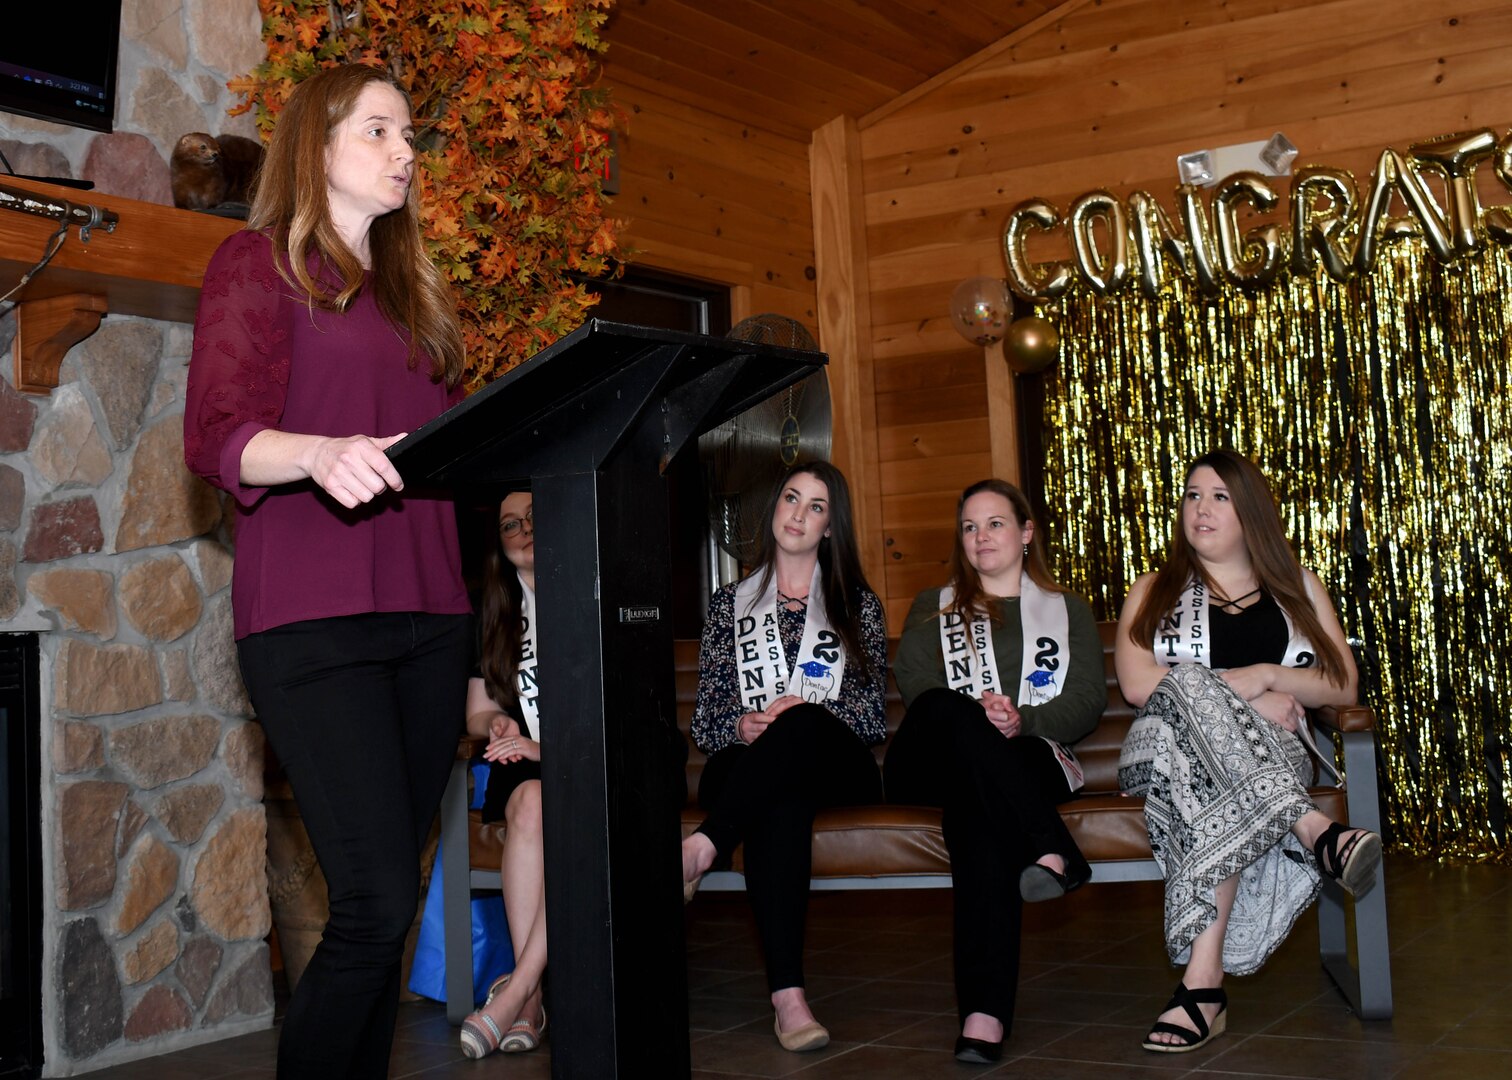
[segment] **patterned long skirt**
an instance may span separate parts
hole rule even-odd
[[[1238,875],[1236,898],[1224,940],[1222,962],[1224,971],[1240,976],[1258,970],[1320,891],[1320,881],[1313,857],[1289,830],[1313,805],[1304,787],[1311,774],[1311,761],[1302,740],[1263,718],[1208,668],[1180,663],[1167,674],[1136,717],[1121,751],[1119,774],[1122,790],[1144,796],[1152,849],[1165,877],[1165,938],[1173,964],[1188,963],[1192,941],[1216,919],[1215,889],[1225,879]]]

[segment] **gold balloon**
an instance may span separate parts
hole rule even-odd
[[[1434,257],[1444,264],[1451,264],[1456,258],[1444,213],[1434,201],[1415,165],[1395,150],[1388,148],[1380,155],[1372,180],[1371,192],[1365,202],[1353,262],[1357,273],[1367,274],[1374,268],[1377,232],[1386,216],[1392,194],[1399,195],[1421,225],[1423,237]]]
[[[1324,166],[1308,166],[1296,171],[1291,186],[1291,214],[1292,236],[1291,266],[1294,274],[1305,277],[1312,274],[1315,261],[1320,260],[1330,278],[1343,284],[1353,276],[1347,234],[1352,224],[1358,199],[1354,178],[1348,171]],[[1327,208],[1319,208],[1316,201],[1321,196],[1328,200]]]
[[[1133,227],[1134,244],[1139,264],[1138,275],[1141,288],[1147,298],[1155,300],[1166,281],[1166,258],[1174,263],[1180,276],[1190,278],[1192,273],[1190,248],[1185,239],[1177,233],[1166,211],[1149,192],[1135,191],[1129,197],[1129,209]]]
[[[1038,265],[1029,262],[1024,250],[1025,232],[1032,227],[1048,230],[1060,223],[1059,211],[1044,199],[1034,198],[1022,202],[1011,211],[1003,239],[1005,257],[1009,273],[1007,279],[1014,292],[1027,300],[1050,301],[1061,297],[1072,284],[1072,271],[1065,262],[1056,261]]]
[[[1482,244],[1479,203],[1473,177],[1476,168],[1496,152],[1496,137],[1490,129],[1442,136],[1413,145],[1410,149],[1411,160],[1417,164],[1429,166],[1443,173],[1447,180],[1449,199],[1449,229],[1456,253],[1465,254],[1479,250]]]
[[[1184,183],[1176,188],[1178,212],[1186,232],[1193,277],[1198,288],[1204,295],[1213,296],[1220,292],[1222,281],[1217,270],[1217,259],[1210,218],[1199,187]]]
[[[1032,374],[1042,371],[1055,363],[1059,352],[1059,332],[1053,324],[1039,316],[1028,316],[1016,320],[1010,324],[1005,339],[1004,355],[1009,367],[1018,374]]]
[[[1242,234],[1235,203],[1247,202],[1262,213],[1274,209],[1280,199],[1263,177],[1253,172],[1240,172],[1229,177],[1220,186],[1214,197],[1214,215],[1218,228],[1219,255],[1224,275],[1234,284],[1247,289],[1263,288],[1273,283],[1284,262],[1283,234],[1280,225],[1271,222]]]
[[[1109,192],[1098,190],[1083,195],[1072,206],[1068,220],[1078,267],[1085,281],[1097,296],[1106,297],[1121,290],[1128,278],[1131,270],[1129,254],[1130,242],[1128,217],[1121,202]],[[1093,224],[1099,218],[1106,220],[1109,229],[1111,250],[1105,257],[1097,247]]]
[[[1485,210],[1482,221],[1492,239],[1503,246],[1512,245],[1512,206],[1499,206]],[[1497,145],[1493,159],[1494,170],[1498,178],[1506,189],[1512,190],[1512,130]]]

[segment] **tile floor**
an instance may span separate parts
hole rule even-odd
[[[802,1080],[914,1080],[918,1078],[1033,1077],[1039,1080],[1128,1077],[1253,1078],[1512,1078],[1512,867],[1443,865],[1391,856],[1386,861],[1396,1015],[1390,1022],[1355,1020],[1317,963],[1316,921],[1309,914],[1260,975],[1230,981],[1229,1033],[1193,1054],[1159,1056],[1142,1051],[1138,1043],[1177,980],[1161,948],[1159,883],[1091,886],[1061,901],[1029,909],[1017,1018],[1002,1062],[992,1067],[960,1065],[949,1054],[957,1030],[951,986],[948,894],[928,892],[820,894],[811,906],[809,972],[810,999],[835,1040],[822,1052],[793,1056],[777,1047],[747,909],[740,895],[699,894],[688,911],[693,1076],[697,1077],[798,1077]],[[402,1006],[390,1073],[392,1077],[544,1079],[550,1076],[549,1050],[470,1063],[461,1059],[440,1005],[418,1003]],[[216,1080],[272,1076],[276,1029],[93,1073],[102,1080]]]

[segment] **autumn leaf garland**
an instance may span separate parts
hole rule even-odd
[[[319,69],[355,61],[387,68],[411,96],[425,192],[423,219],[428,250],[458,293],[468,353],[467,385],[476,389],[578,326],[595,301],[580,280],[609,273],[619,246],[619,223],[610,217],[598,178],[610,157],[609,134],[616,120],[606,92],[595,85],[598,57],[605,47],[598,33],[614,0],[358,0],[260,0],[268,60],[228,85],[246,99],[236,111],[254,109],[259,130],[268,133],[294,85]]]

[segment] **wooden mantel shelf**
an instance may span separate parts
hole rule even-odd
[[[104,313],[117,313],[178,322],[193,321],[205,265],[222,239],[243,226],[242,222],[124,198],[2,176],[4,185],[79,204],[87,203],[116,213],[120,220],[112,234],[96,227],[87,243],[81,242],[78,229],[70,226],[66,242],[45,269],[20,293],[14,349],[16,389],[45,393],[57,385],[57,371],[67,350],[94,331]],[[0,208],[0,293],[15,283],[40,258],[58,224],[56,220]]]

